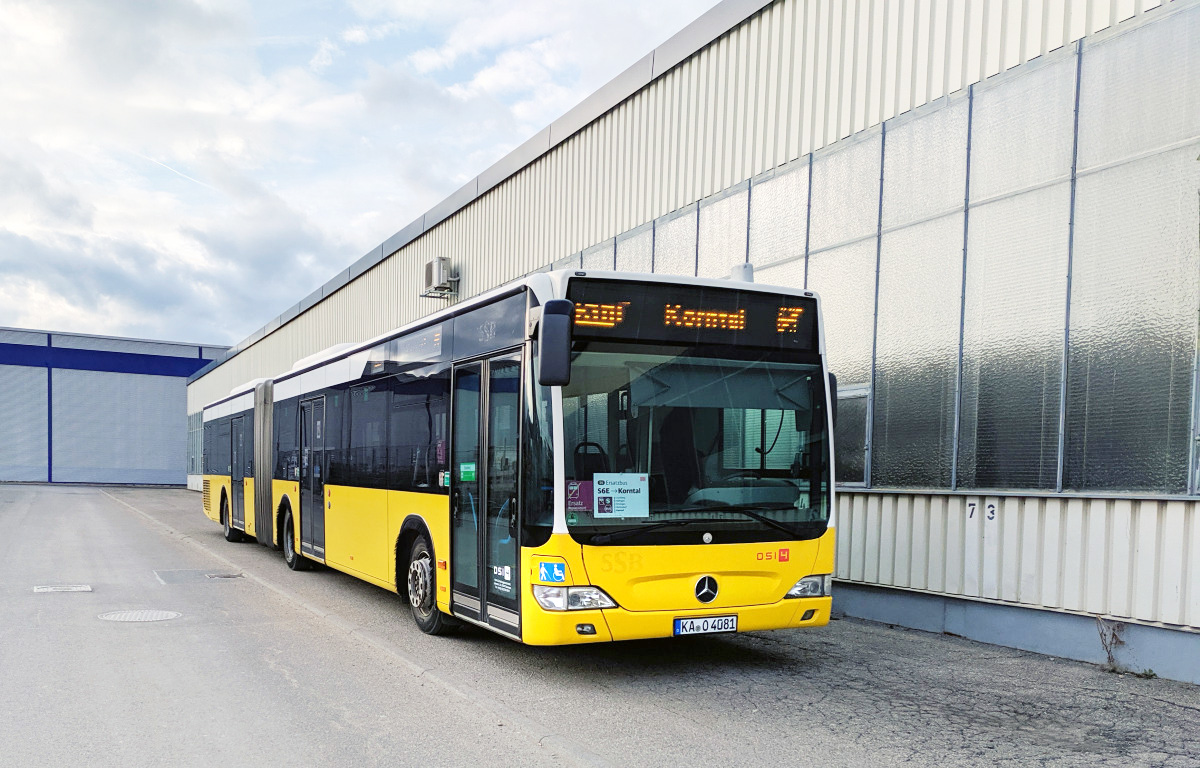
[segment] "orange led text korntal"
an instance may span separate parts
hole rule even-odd
[[[665,307],[664,324],[668,326],[691,328],[735,330],[743,330],[746,326],[746,309],[741,309],[735,312],[699,309],[683,309],[681,305],[668,303]]]

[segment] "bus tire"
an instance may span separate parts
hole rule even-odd
[[[436,569],[433,557],[433,551],[426,534],[422,532],[414,538],[406,571],[407,594],[415,623],[425,634],[436,635],[447,634],[455,629],[457,623],[450,617],[439,610],[436,603]]]
[[[282,546],[285,562],[292,571],[301,571],[309,569],[309,561],[295,548],[295,533],[292,513],[290,509],[284,510]]]
[[[226,498],[222,496],[221,509],[221,519],[223,527],[223,532],[225,540],[232,543],[243,541],[243,534],[232,527],[230,510]]]

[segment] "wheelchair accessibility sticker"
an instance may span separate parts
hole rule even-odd
[[[539,580],[545,582],[565,582],[565,564],[553,562],[539,561]]]

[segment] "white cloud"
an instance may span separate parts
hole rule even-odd
[[[43,2],[0,0],[0,100],[5,106],[0,128],[0,324],[234,344],[391,235],[710,6],[716,0],[665,0],[651,5],[625,0],[602,4],[541,0],[518,4],[488,0],[357,0],[324,9],[325,18],[258,0],[127,0]]]
[[[316,72],[320,72],[330,66],[333,62],[334,56],[341,54],[340,47],[326,39],[321,41],[316,52],[314,54],[309,63],[309,67]]]

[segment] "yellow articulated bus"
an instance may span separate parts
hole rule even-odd
[[[734,281],[590,271],[537,273],[360,345],[342,345],[298,362],[287,373],[245,385],[204,409],[205,511],[233,541],[246,535],[282,549],[288,566],[299,571],[316,561],[403,595],[420,629],[436,635],[464,620],[529,644],[548,645],[826,625],[829,620],[834,553],[832,443],[836,381],[827,373],[818,297],[811,292]]]

